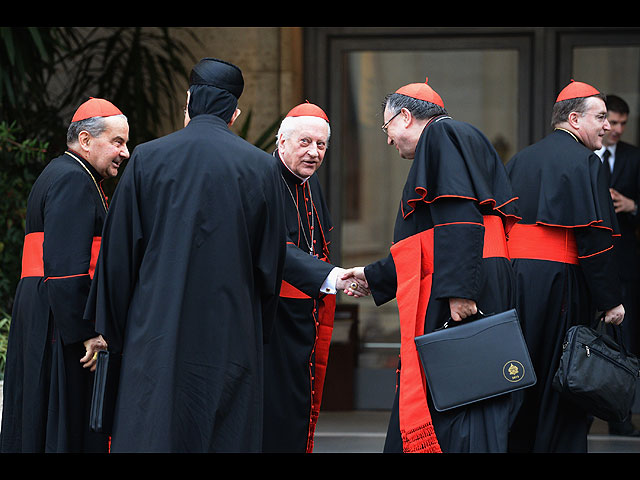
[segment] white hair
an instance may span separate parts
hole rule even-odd
[[[281,123],[276,136],[276,142],[282,137],[287,139],[300,128],[300,123],[309,123],[309,122],[326,125],[327,129],[327,147],[328,145],[331,132],[329,123],[325,120],[319,117],[313,116],[298,116],[296,117],[285,117]]]

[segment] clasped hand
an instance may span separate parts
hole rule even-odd
[[[367,296],[371,293],[364,272],[364,267],[354,267],[349,269],[344,270],[341,276],[338,277],[336,284],[336,288],[343,291],[346,294],[357,298]]]

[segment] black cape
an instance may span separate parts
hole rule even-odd
[[[433,262],[432,285],[425,317],[415,321],[424,323],[424,333],[435,330],[449,318],[449,297],[472,298],[484,313],[504,311],[515,305],[515,285],[510,262],[504,257],[483,258],[484,234],[483,217],[493,215],[501,219],[506,232],[518,218],[514,200],[502,162],[486,137],[473,126],[444,116],[438,117],[425,127],[416,148],[415,157],[406,182],[394,230],[394,246],[424,232],[433,231],[433,247],[430,253]],[[511,399],[507,396],[439,414],[429,403],[431,418],[439,446],[443,452],[493,452],[506,450]],[[375,302],[379,305],[396,297],[398,275],[392,254],[384,259],[367,266],[365,272]],[[399,414],[400,382],[397,387],[385,448],[386,452],[403,452]]]
[[[95,312],[96,329],[103,334],[112,351],[123,355],[111,444],[111,452],[257,452],[261,450],[263,415],[263,342],[274,322],[285,254],[285,230],[279,172],[271,156],[236,136],[218,116],[198,115],[183,129],[136,148],[117,187],[103,233],[103,242],[87,317]]]
[[[320,290],[325,279],[334,266],[329,263],[329,249],[332,226],[331,218],[316,173],[304,181],[293,174],[279,157],[277,150],[274,154],[280,170],[288,239],[284,275],[276,322],[271,336],[265,347],[265,422],[263,451],[268,452],[294,452],[303,453],[312,451],[315,425],[320,407],[324,375],[328,354],[327,348],[332,332],[335,295],[323,295]]]
[[[107,437],[88,431],[88,409],[94,374],[81,366],[80,359],[86,354],[82,341],[97,336],[92,324],[83,320],[83,314],[91,282],[103,224],[106,214],[106,199],[100,187],[101,178],[90,164],[75,153],[68,151],[48,164],[34,184],[28,200],[23,261],[23,276],[18,283],[12,315],[6,362],[0,452],[103,452],[107,450]]]
[[[509,450],[516,452],[586,452],[589,421],[585,412],[559,397],[550,385],[561,354],[564,335],[570,326],[593,321],[596,311],[609,309],[621,303],[621,292],[611,247],[618,228],[602,164],[598,157],[567,131],[557,130],[540,141],[524,149],[508,162],[507,169],[514,192],[519,198],[519,206],[523,225],[547,225],[570,229],[574,233],[579,257],[579,264],[521,258],[513,260],[518,289],[517,307],[538,380],[536,385],[525,391],[525,401],[513,427]]]

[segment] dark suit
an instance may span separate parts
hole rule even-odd
[[[637,355],[640,351],[640,328],[639,303],[637,297],[640,292],[640,258],[638,238],[636,232],[637,228],[640,223],[640,216],[637,212],[619,212],[617,216],[621,235],[615,244],[615,252],[623,293],[623,303],[625,310],[625,318],[622,324],[623,337],[627,348]],[[636,201],[636,205],[640,204],[640,148],[624,142],[618,141],[615,151],[615,159],[610,182],[610,186],[621,194]],[[609,422],[610,433],[617,434],[630,434],[635,431],[633,425],[629,421],[617,423]]]
[[[640,329],[638,325],[638,302],[637,297],[640,292],[640,257],[636,230],[640,222],[640,217],[637,213],[622,212],[617,214],[618,221],[621,234],[615,248],[620,277],[624,288],[624,295],[625,319],[623,323],[623,334],[629,348],[636,354],[640,352]],[[616,144],[615,159],[610,186],[626,197],[633,199],[636,203],[640,203],[640,148],[621,141]]]

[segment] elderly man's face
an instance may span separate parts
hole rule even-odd
[[[103,178],[115,177],[118,173],[118,169],[122,161],[129,158],[129,152],[127,148],[127,143],[129,135],[129,128],[127,120],[123,117],[119,116],[106,117],[107,128],[100,136],[96,137],[87,136],[88,140],[86,144],[86,155],[87,159],[96,169]]]
[[[327,148],[328,134],[328,126],[325,121],[317,121],[301,122],[296,130],[286,140],[282,135],[278,141],[278,149],[281,158],[292,172],[302,178],[306,178],[315,173],[322,163]]]

